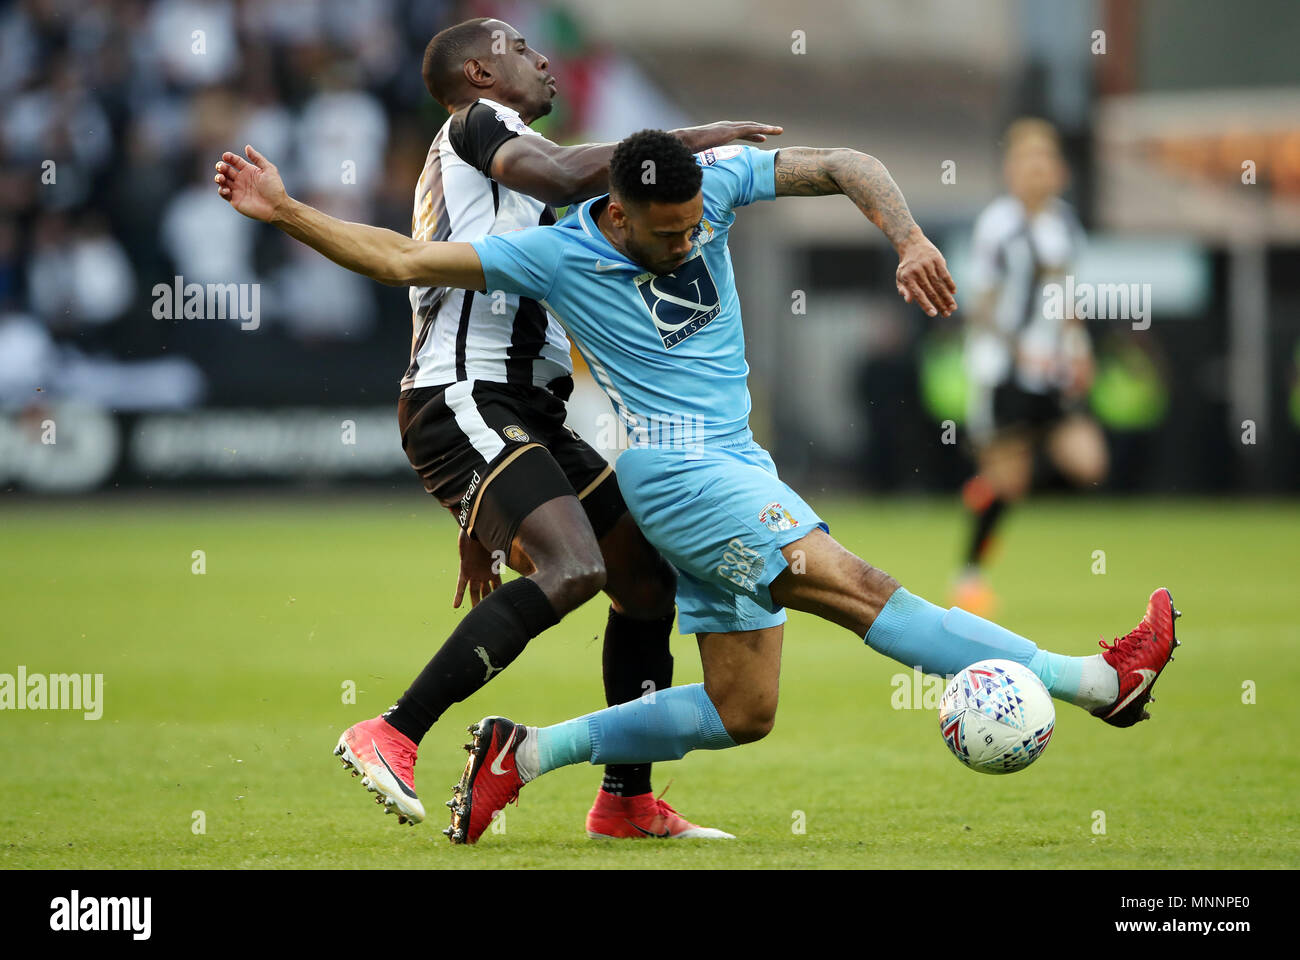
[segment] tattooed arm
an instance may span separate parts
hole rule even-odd
[[[898,253],[900,262],[896,275],[896,288],[907,304],[915,302],[931,316],[948,316],[956,309],[955,286],[940,252],[926,237],[912,218],[903,195],[882,163],[874,157],[846,148],[826,149],[798,147],[781,149],[775,159],[775,196],[820,196],[841,194],[850,198],[864,215],[887,237]]]

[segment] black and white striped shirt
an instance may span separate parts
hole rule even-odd
[[[986,388],[1009,382],[1031,392],[1046,393],[1061,386],[1065,320],[1047,315],[1043,308],[1044,283],[1061,281],[1076,261],[1083,243],[1083,232],[1072,209],[1063,201],[1055,198],[1031,218],[1020,201],[1012,196],[1003,196],[990,203],[975,223],[971,269],[965,290],[977,300],[989,293],[994,294],[992,328],[969,330],[966,355],[968,371],[975,385]]]
[[[558,377],[572,375],[570,344],[562,328],[535,300],[499,291],[476,292],[442,287],[410,287],[413,334],[410,364],[401,382],[402,389],[473,380],[543,386]],[[452,115],[434,138],[416,188],[411,234],[417,240],[466,242],[527,227],[555,223],[555,211],[547,204],[498,184],[489,175],[491,161],[500,145],[520,135],[538,136],[513,109],[483,98]]]

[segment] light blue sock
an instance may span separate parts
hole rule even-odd
[[[562,766],[583,762],[595,764],[626,763],[645,763],[679,759],[692,749],[725,749],[736,745],[723,726],[716,709],[700,683],[673,687],[653,693],[653,703],[645,697],[555,725],[536,729],[539,766],[539,775]]]
[[[1073,703],[1079,691],[1084,658],[1064,656],[1039,649],[1033,642],[989,621],[957,608],[945,610],[899,587],[889,599],[868,631],[865,641],[871,648],[910,667],[919,667],[924,673],[950,676],[977,661],[994,658],[1011,660],[1025,665],[1041,679],[1053,697]]]

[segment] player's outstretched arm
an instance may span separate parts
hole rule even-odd
[[[288,196],[275,165],[249,146],[244,147],[247,159],[226,151],[216,166],[215,180],[219,194],[243,215],[272,225],[344,267],[387,285],[447,286],[479,290],[485,286],[480,258],[469,243],[417,241],[391,230],[339,220]]]
[[[563,206],[603,194],[608,190],[608,168],[616,143],[560,146],[540,136],[519,136],[502,144],[493,157],[490,168],[492,178],[506,187],[557,206]],[[781,135],[782,127],[749,121],[723,121],[715,123],[670,131],[694,153],[738,140],[764,142],[767,136]]]
[[[913,219],[903,195],[882,163],[874,157],[846,148],[827,149],[796,147],[780,149],[775,160],[775,191],[777,196],[817,196],[842,194],[850,198],[868,219],[884,233],[898,253],[900,261],[896,276],[896,288],[907,304],[915,302],[931,316],[949,316],[956,308],[956,287],[941,253],[925,236]]]

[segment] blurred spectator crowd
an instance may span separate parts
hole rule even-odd
[[[0,406],[23,406],[38,392],[124,410],[289,399],[324,382],[397,387],[409,334],[405,291],[382,289],[229,210],[212,187],[212,165],[222,151],[251,143],[276,162],[293,194],[337,216],[408,231],[412,193],[429,141],[446,116],[428,94],[419,75],[423,50],[434,32],[463,18],[489,14],[514,19],[567,83],[565,109],[546,119],[546,134],[559,139],[578,132],[590,59],[574,22],[561,9],[545,6],[423,0],[20,0],[0,12]],[[177,275],[187,284],[261,283],[257,333],[241,332],[238,318],[172,319],[157,316],[155,285],[171,287]]]

